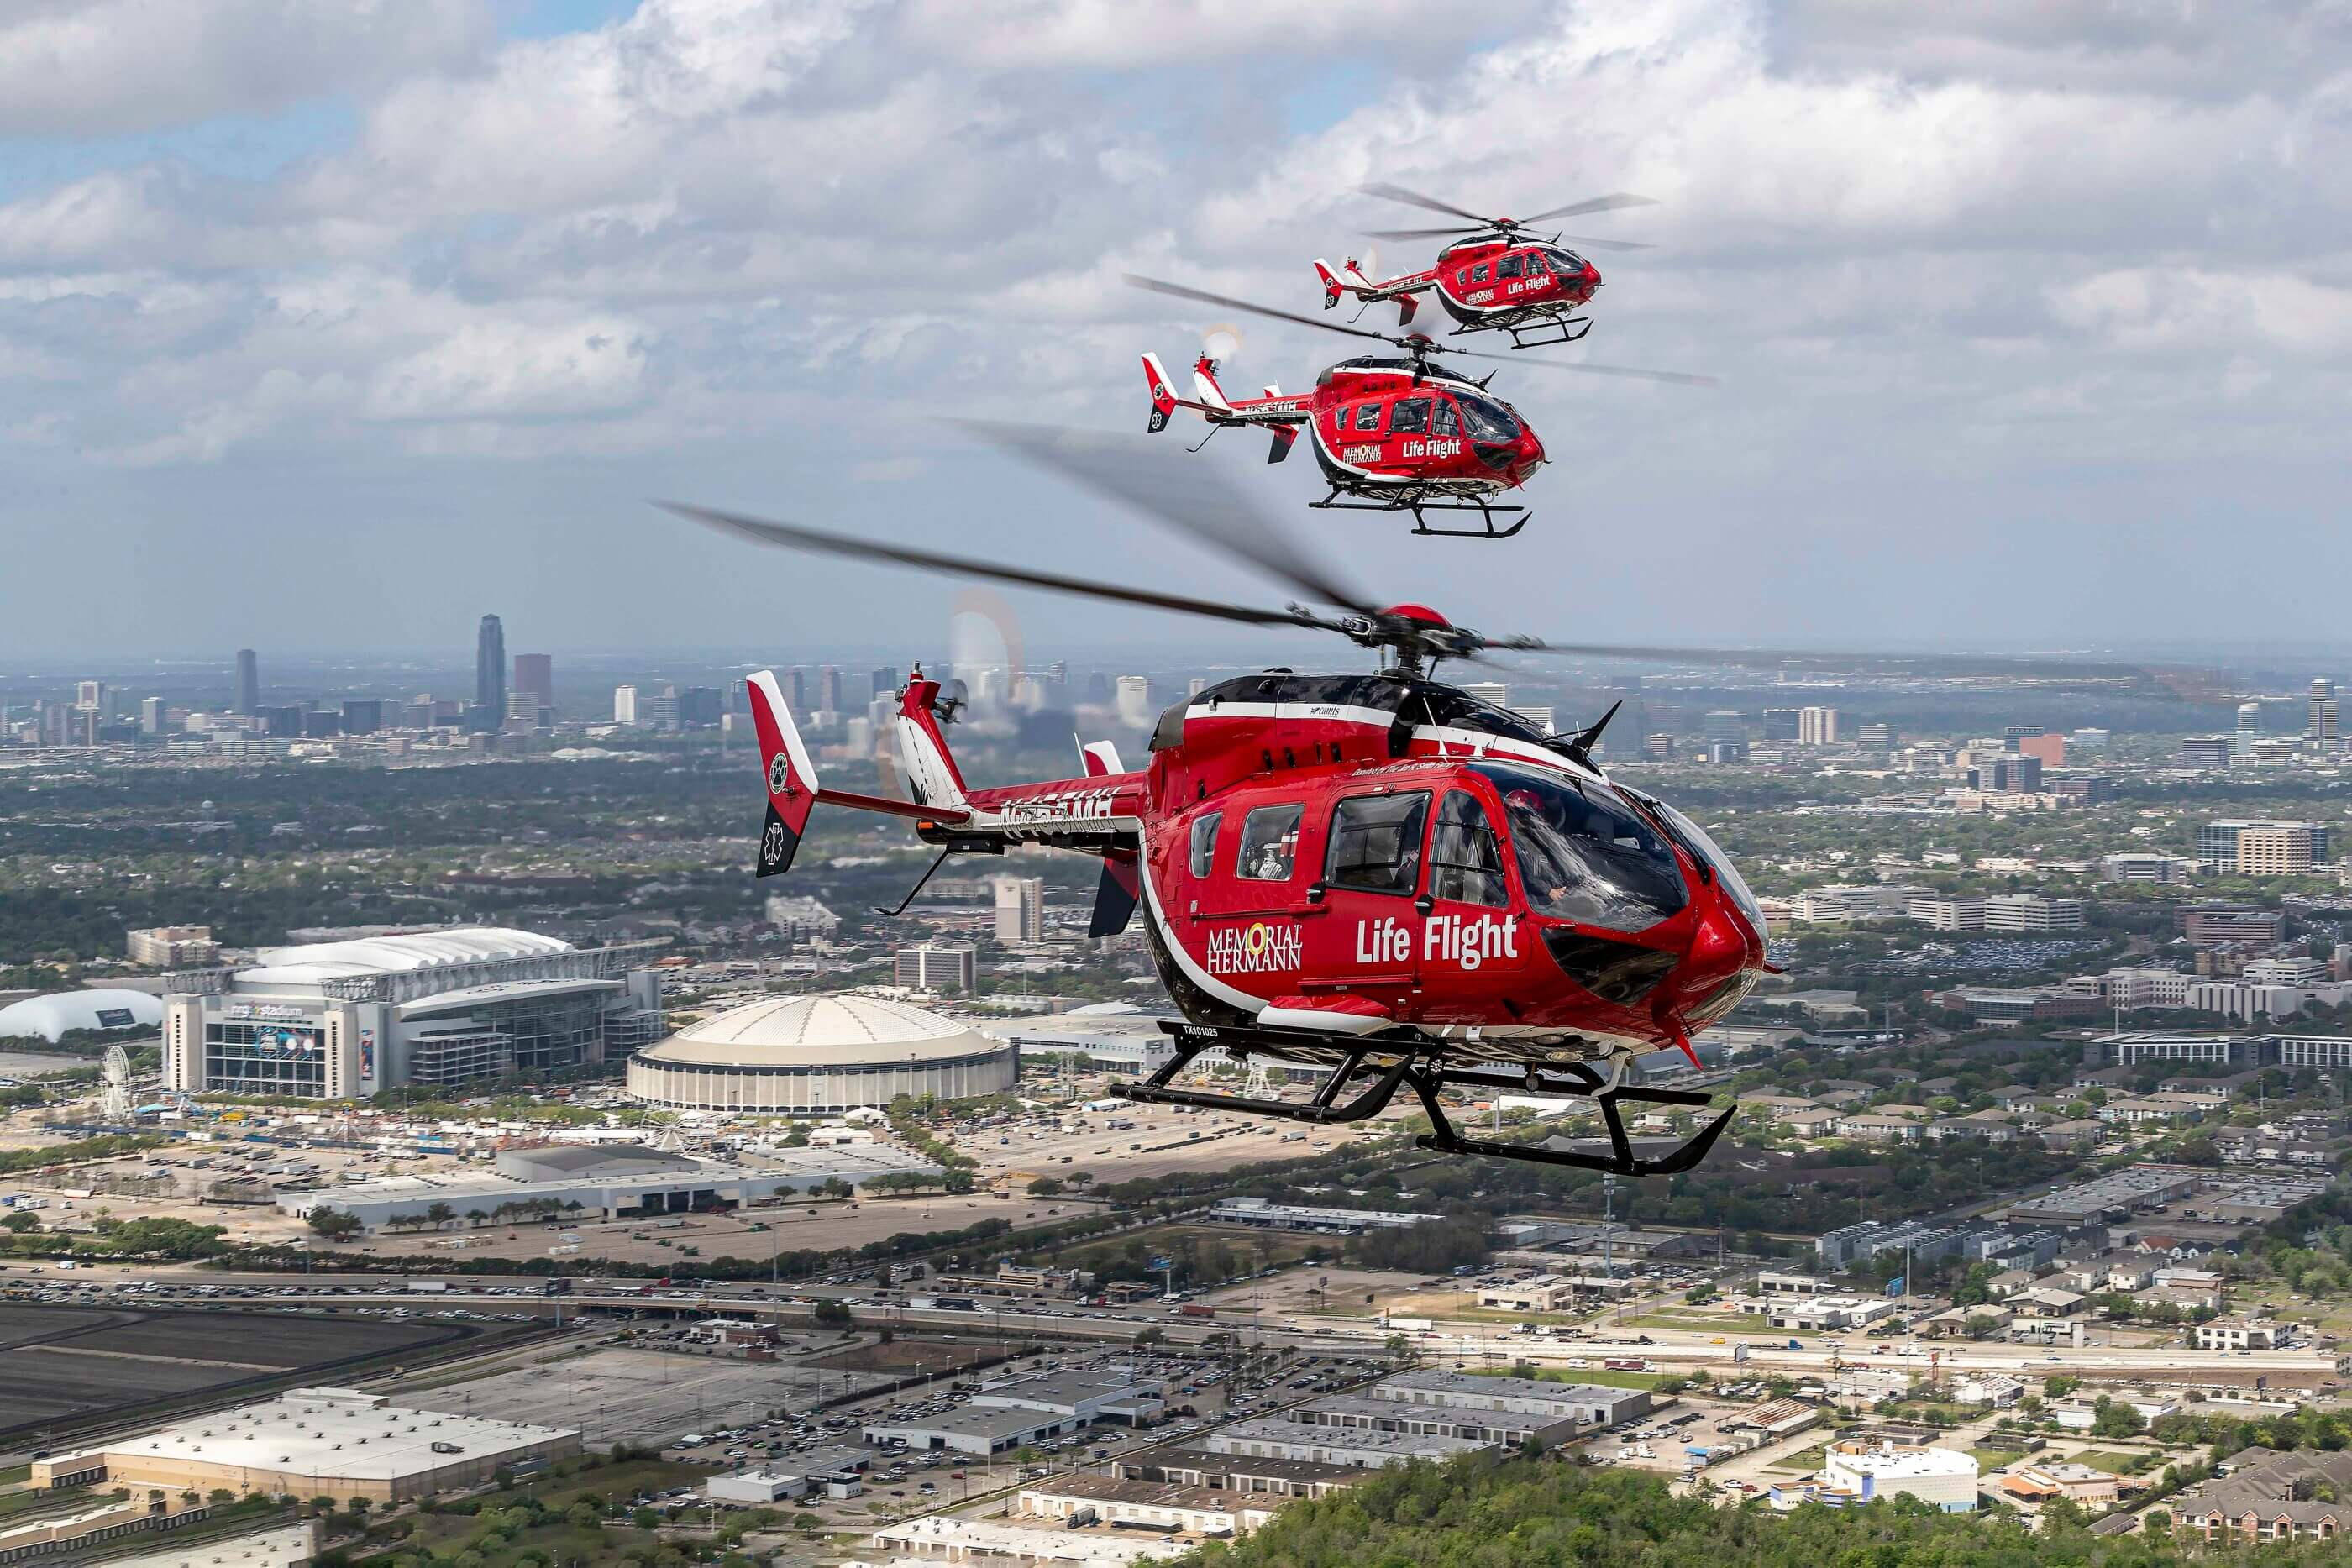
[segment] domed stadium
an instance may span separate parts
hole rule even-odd
[[[1018,1047],[982,1036],[961,1022],[903,1002],[862,995],[820,995],[761,999],[717,1014],[631,1056],[627,1069],[628,1092],[646,1103],[678,1109],[780,1113],[819,1113],[887,1104],[899,1094],[957,1101],[1010,1092],[1018,1079]]]
[[[55,1043],[70,1032],[160,1026],[164,1010],[161,999],[150,993],[117,988],[93,988],[37,995],[0,1009],[0,1039],[37,1038]]]

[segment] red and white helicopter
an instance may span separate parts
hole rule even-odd
[[[1147,430],[1159,434],[1180,408],[1219,428],[1257,426],[1272,432],[1269,463],[1282,462],[1303,429],[1330,492],[1312,508],[1410,511],[1422,536],[1490,538],[1513,538],[1529,520],[1523,507],[1495,498],[1520,487],[1547,460],[1542,442],[1518,410],[1486,391],[1486,379],[1475,380],[1434,364],[1441,354],[1500,361],[1506,357],[1448,347],[1420,334],[1395,335],[1334,322],[1131,274],[1128,283],[1154,292],[1373,340],[1402,350],[1402,354],[1363,356],[1330,365],[1307,393],[1288,395],[1269,385],[1256,397],[1229,398],[1216,380],[1216,362],[1204,353],[1192,369],[1193,397],[1181,396],[1156,354],[1141,356],[1151,403]],[[1548,369],[1697,386],[1716,385],[1712,377],[1573,361],[1523,360]],[[1478,529],[1432,528],[1425,512],[1476,510],[1484,525]],[[1495,525],[1497,513],[1520,515],[1506,528]]]
[[[821,803],[905,819],[945,859],[1040,843],[1101,859],[1092,934],[1122,930],[1139,903],[1159,974],[1183,1017],[1171,1061],[1123,1096],[1323,1124],[1371,1118],[1409,1088],[1432,1123],[1422,1147],[1641,1176],[1688,1170],[1701,1160],[1733,1116],[1722,1110],[1670,1149],[1636,1148],[1620,1116],[1621,1102],[1698,1109],[1710,1096],[1644,1084],[1633,1065],[1648,1052],[1691,1050],[1693,1033],[1730,1011],[1766,968],[1764,917],[1730,860],[1694,821],[1664,801],[1611,779],[1591,755],[1609,716],[1575,733],[1554,733],[1435,678],[1438,664],[1501,649],[1776,666],[1802,655],[1555,643],[1486,637],[1418,604],[1377,604],[1302,554],[1272,522],[1115,438],[1013,431],[999,437],[1027,456],[1226,550],[1328,609],[1265,609],[915,549],[701,507],[672,509],[759,543],[1020,585],[1249,625],[1328,631],[1379,655],[1377,670],[1326,674],[1276,668],[1215,684],[1160,715],[1142,766],[1129,768],[1108,741],[1083,747],[1078,777],[990,787],[965,779],[947,739],[958,704],[919,671],[898,695],[895,746],[911,800],[845,791],[822,782],[772,674],[748,680],[767,795],[757,874],[782,874]],[[1441,1100],[1445,1090],[1591,1097],[1604,1119],[1602,1146],[1512,1144],[1464,1134]],[[1253,1098],[1174,1086],[1186,1066],[1210,1049],[1325,1069],[1323,1086],[1305,1102]]]
[[[1336,270],[1320,257],[1313,264],[1324,287],[1326,310],[1349,297],[1366,305],[1392,300],[1399,306],[1401,327],[1413,321],[1420,295],[1432,292],[1456,324],[1454,336],[1496,330],[1509,334],[1514,349],[1578,341],[1590,330],[1591,319],[1576,313],[1590,304],[1601,284],[1599,269],[1562,242],[1605,249],[1651,249],[1641,243],[1538,235],[1534,227],[1551,220],[1655,204],[1648,198],[1621,193],[1558,207],[1525,219],[1488,217],[1391,183],[1362,186],[1365,193],[1464,218],[1469,225],[1374,232],[1372,238],[1406,239],[1454,236],[1430,269],[1376,280],[1351,256]]]

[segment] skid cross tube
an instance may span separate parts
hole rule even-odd
[[[1637,1152],[1622,1119],[1618,1101],[1696,1107],[1710,1103],[1710,1092],[1625,1083],[1625,1061],[1613,1059],[1606,1074],[1589,1062],[1574,1061],[1454,1067],[1444,1063],[1444,1042],[1415,1035],[1362,1038],[1251,1028],[1168,1022],[1161,1027],[1177,1041],[1171,1059],[1145,1081],[1117,1086],[1110,1092],[1130,1101],[1224,1111],[1321,1124],[1366,1120],[1385,1111],[1399,1089],[1410,1083],[1433,1129],[1415,1140],[1416,1145],[1438,1154],[1471,1155],[1592,1170],[1631,1177],[1677,1174],[1694,1168],[1706,1156],[1738,1112],[1728,1107],[1685,1142],[1654,1155]],[[1591,1100],[1600,1108],[1608,1136],[1608,1153],[1463,1136],[1438,1097],[1448,1085],[1499,1092],[1547,1093]],[[1222,1049],[1241,1061],[1256,1052],[1277,1057],[1305,1047],[1342,1053],[1309,1102],[1295,1103],[1171,1087],[1175,1078],[1207,1051]],[[1339,1097],[1349,1085],[1367,1078],[1370,1084],[1353,1099],[1341,1103]],[[1385,1068],[1373,1062],[1374,1057],[1394,1057]]]

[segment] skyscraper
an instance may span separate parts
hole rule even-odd
[[[993,934],[1000,943],[1034,943],[1042,940],[1043,879],[1003,876],[993,879],[994,911]]]
[[[870,674],[871,685],[870,695],[877,698],[888,697],[895,694],[900,684],[899,671],[894,667],[877,667]]]
[[[1832,744],[1839,739],[1839,713],[1835,708],[1809,706],[1799,709],[1799,738],[1801,744]]]
[[[481,619],[478,634],[477,683],[478,727],[493,730],[502,726],[506,713],[507,662],[501,621],[496,614],[485,614]]]
[[[1146,675],[1121,675],[1117,678],[1115,711],[1120,723],[1139,727],[1149,725],[1152,717],[1149,680]]]
[[[236,696],[234,711],[247,716],[255,714],[259,705],[259,686],[257,653],[247,648],[237,651],[236,657]]]
[[[614,690],[614,723],[625,726],[635,726],[639,722],[638,710],[638,688],[634,685],[619,685]]]
[[[829,714],[837,714],[843,711],[841,674],[836,666],[828,664],[821,667],[818,675],[816,706],[818,711]]]
[[[520,653],[515,655],[513,668],[513,695],[530,697],[528,716],[536,722],[540,716],[539,710],[553,708],[552,694],[551,655],[544,653]]]
[[[2326,678],[2315,678],[2311,683],[2306,739],[2315,750],[2333,751],[2339,736],[2337,718],[2337,703],[2332,681]]]

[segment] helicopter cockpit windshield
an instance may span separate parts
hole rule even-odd
[[[1605,787],[1507,764],[1480,763],[1475,768],[1496,788],[1505,805],[1512,846],[1528,904],[1534,913],[1614,931],[1639,932],[1676,913],[1687,903],[1687,893],[1672,846],[1664,835]]]
[[[1519,423],[1507,408],[1496,401],[1457,389],[1453,393],[1461,410],[1463,427],[1474,441],[1484,443],[1505,443],[1517,441],[1520,434]]]

